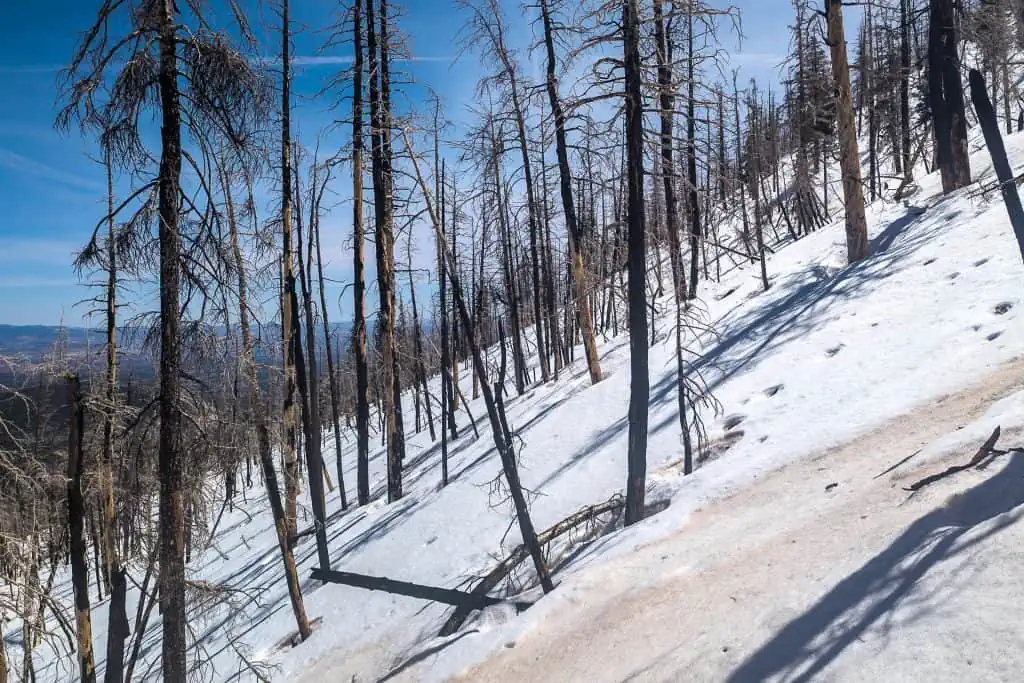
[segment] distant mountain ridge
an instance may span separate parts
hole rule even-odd
[[[49,352],[63,334],[68,353],[81,353],[88,349],[102,347],[106,331],[98,328],[76,327],[53,325],[20,325],[0,324],[0,354],[29,356],[34,359],[45,353]],[[349,334],[352,328],[351,322],[331,323],[332,332],[341,335],[343,339]],[[138,329],[121,328],[118,336],[123,340],[129,335],[137,339]],[[318,346],[323,346],[322,327],[318,327],[317,338]],[[270,323],[265,326],[264,333],[271,333],[276,324]],[[215,329],[216,334],[223,335],[225,330],[222,325]]]

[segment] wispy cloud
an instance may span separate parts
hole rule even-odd
[[[100,183],[46,164],[5,148],[0,147],[0,166],[15,172],[28,174],[47,180],[83,190],[94,191],[101,191],[103,187]]]
[[[292,57],[292,64],[298,66],[327,66],[346,65],[354,63],[354,56],[350,55],[298,55]],[[428,62],[450,62],[454,58],[450,56],[414,56],[407,58],[393,58],[392,62],[409,62],[413,63]],[[280,62],[279,57],[267,57],[262,61],[269,64],[276,64]]]
[[[54,64],[40,64],[18,65],[8,65],[0,64],[0,74],[25,74],[48,73],[53,73],[62,69],[66,65]]]

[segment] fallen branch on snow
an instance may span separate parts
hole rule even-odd
[[[982,470],[986,468],[996,457],[1012,452],[1020,452],[1024,449],[1016,448],[1005,450],[996,449],[995,446],[1001,434],[1001,429],[998,425],[972,458],[965,464],[952,466],[941,472],[926,477],[914,483],[908,487],[903,488],[908,491],[916,492],[934,483],[952,475],[972,468]]]
[[[624,506],[624,498],[617,494],[606,502],[584,508],[557,523],[538,535],[538,543],[542,546],[547,545],[557,538],[582,525],[595,519],[603,514],[616,511]],[[519,545],[514,551],[479,581],[469,593],[475,596],[483,597],[500,584],[515,568],[529,557],[528,551],[524,545]],[[439,637],[446,637],[456,633],[475,608],[466,605],[457,607],[439,632]]]

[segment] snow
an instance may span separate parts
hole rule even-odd
[[[375,680],[393,669],[397,680],[442,680],[500,654],[471,677],[504,681],[501,670],[525,672],[534,653],[548,653],[556,680],[662,679],[691,670],[693,680],[799,678],[810,670],[769,667],[797,645],[820,653],[831,677],[847,680],[949,679],[964,627],[976,632],[975,678],[1007,680],[1014,659],[1001,648],[1020,640],[1020,622],[1010,609],[1021,597],[1020,571],[1009,564],[1021,532],[1013,524],[1020,495],[1003,485],[1024,469],[1020,454],[1007,456],[1001,470],[967,474],[964,504],[942,506],[942,494],[962,484],[946,483],[902,506],[906,493],[874,475],[923,446],[907,468],[969,457],[995,424],[1023,426],[1021,393],[994,403],[1015,389],[1011,381],[989,379],[969,411],[962,393],[985,377],[1020,377],[1024,368],[1013,364],[1024,344],[1021,290],[1024,268],[998,195],[972,199],[972,188],[941,198],[938,177],[920,177],[921,191],[906,204],[878,203],[869,208],[873,255],[847,267],[841,220],[779,250],[768,262],[771,290],[761,293],[757,267],[736,268],[701,291],[710,328],[687,342],[722,411],[703,414],[711,439],[731,444],[690,477],[683,477],[675,388],[674,342],[667,300],[661,301],[650,358],[651,392],[648,501],[671,504],[641,525],[604,536],[575,553],[556,573],[559,588],[520,616],[498,607],[477,616],[446,642],[434,638],[449,611],[434,603],[309,580],[316,559],[312,536],[300,540],[297,553],[307,612],[320,623],[310,640],[294,648],[283,643],[295,629],[281,575],[281,564],[267,504],[255,487],[241,507],[225,514],[212,545],[190,567],[190,578],[237,588],[232,606],[213,607],[193,619],[208,681],[254,679],[239,655],[274,680]],[[501,474],[480,401],[471,404],[482,434],[475,440],[464,412],[459,413],[460,437],[451,446],[451,485],[440,488],[440,448],[424,433],[409,437],[404,499],[340,512],[337,491],[328,500],[333,567],[444,587],[463,587],[521,542],[508,505],[489,485]],[[538,530],[622,490],[625,478],[629,373],[627,336],[599,343],[605,380],[592,387],[581,359],[558,380],[507,400],[508,420],[520,439],[522,483],[535,493],[531,510]],[[884,599],[859,601],[854,612],[830,613],[831,596],[850,580],[863,589],[908,580],[893,610]],[[43,646],[35,654],[40,680],[67,680],[72,665]],[[958,508],[968,517],[979,495],[989,498],[989,513],[928,544]],[[158,672],[159,624],[155,613],[138,670],[151,678]],[[104,651],[107,605],[92,597],[98,659]],[[918,578],[904,567],[941,546],[943,562]],[[370,473],[378,492],[384,483],[384,456],[376,441]],[[976,178],[992,174],[987,152],[976,147],[971,161]],[[343,443],[350,500],[354,498],[354,442]],[[1007,138],[1011,161],[1024,166],[1024,136]],[[881,548],[889,565],[866,574],[861,564]],[[864,635],[846,622],[874,610],[884,613],[868,622]],[[70,584],[62,574],[56,591],[63,605],[71,605]],[[20,626],[8,625],[8,652],[16,658]],[[986,587],[975,602],[963,594],[978,585]],[[128,609],[133,616],[139,591],[132,589]],[[470,396],[469,371],[462,369],[463,389]],[[832,480],[840,483],[833,496],[822,491]],[[615,628],[617,618],[629,614],[628,628]],[[769,571],[772,591],[758,591]],[[896,539],[897,557],[883,552]],[[930,429],[914,431],[925,415]]]

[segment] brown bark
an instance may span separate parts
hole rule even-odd
[[[590,293],[587,287],[583,253],[583,235],[577,220],[571,186],[572,178],[568,158],[568,147],[566,139],[566,119],[559,95],[553,32],[548,0],[539,0],[544,29],[544,39],[547,59],[546,68],[546,87],[555,125],[556,152],[560,177],[560,192],[567,231],[573,281],[576,291],[576,304],[591,381],[594,385],[602,379],[602,373],[597,350],[589,301]]]
[[[280,155],[281,172],[282,266],[281,312],[282,344],[284,365],[283,404],[283,423],[284,435],[283,454],[285,489],[286,493],[285,512],[289,539],[297,532],[297,501],[299,490],[299,466],[297,450],[297,437],[298,419],[296,403],[296,356],[299,342],[293,322],[296,316],[294,309],[296,298],[293,253],[292,213],[293,209],[290,122],[290,51],[289,0],[282,0],[282,28],[281,32],[282,80]]]
[[[856,126],[854,115],[841,0],[828,0],[827,13],[828,42],[831,50],[833,78],[835,83],[841,169],[844,193],[848,262],[853,263],[866,257],[869,249]]]

